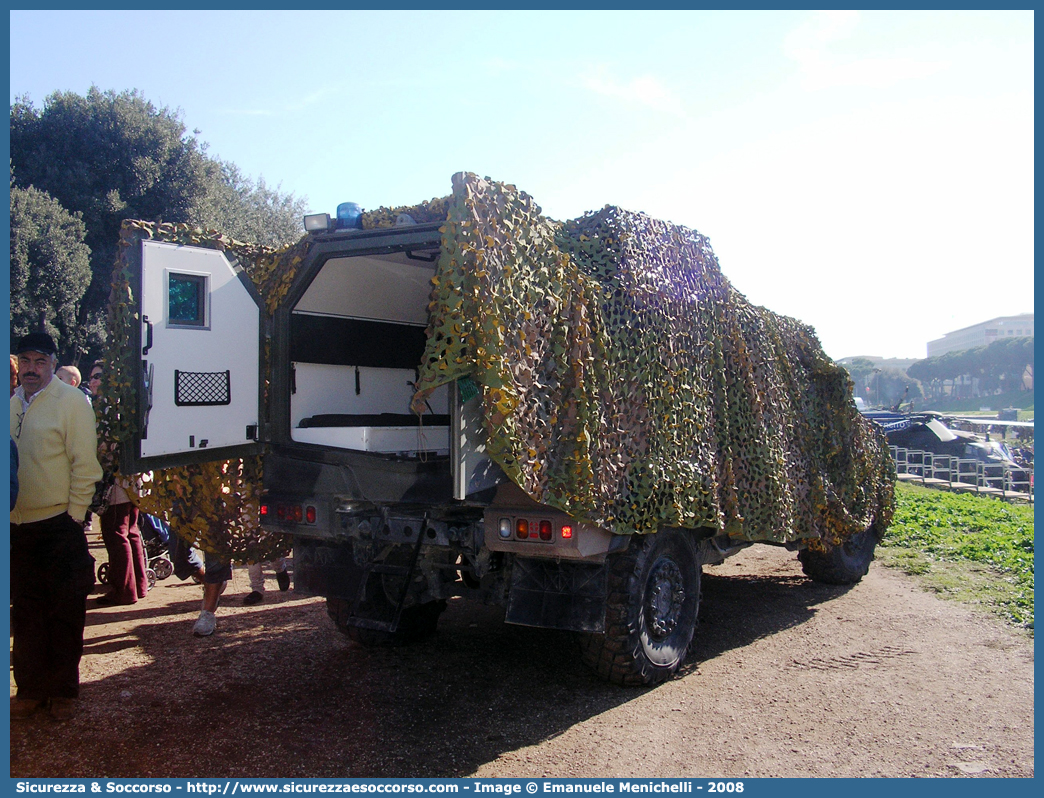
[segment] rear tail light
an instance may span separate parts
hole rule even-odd
[[[317,517],[317,511],[314,506],[288,505],[280,504],[275,506],[275,516],[278,521],[282,521],[298,523],[306,522],[310,524],[316,523]],[[266,505],[262,505],[261,512],[261,516],[266,518],[270,513],[270,508]]]
[[[269,504],[261,504],[259,512],[261,517],[266,517],[269,513]]]
[[[521,517],[501,517],[498,522],[498,536],[503,540],[516,539],[552,543],[555,539],[555,523],[549,519],[529,519]],[[572,538],[572,527],[564,526],[562,530],[562,538]]]

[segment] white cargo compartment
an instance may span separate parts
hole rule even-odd
[[[429,258],[412,259],[404,252],[331,258],[317,274],[294,307],[291,319],[290,353],[291,357],[290,437],[294,442],[366,452],[415,456],[421,453],[446,455],[450,454],[449,389],[441,386],[428,400],[428,416],[419,420],[409,411],[425,342],[427,308],[434,266]]]

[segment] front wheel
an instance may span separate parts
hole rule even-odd
[[[798,554],[804,573],[814,580],[830,584],[844,585],[857,583],[866,575],[873,560],[878,538],[875,530],[873,526],[851,536],[840,545],[830,547],[825,553],[808,549],[801,550]]]
[[[148,565],[155,571],[156,578],[160,580],[166,579],[172,575],[174,571],[173,564],[167,557],[158,557],[149,561]]]
[[[613,683],[628,686],[658,684],[676,672],[684,660],[695,633],[700,595],[700,570],[690,538],[681,530],[664,530],[654,534],[633,537],[626,551],[612,556],[609,568],[605,634],[584,634],[580,639],[583,661],[599,675]]]

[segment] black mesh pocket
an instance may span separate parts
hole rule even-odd
[[[218,372],[190,372],[175,370],[175,406],[203,406],[226,405],[230,404],[230,371]]]

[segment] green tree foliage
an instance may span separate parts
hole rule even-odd
[[[11,108],[11,161],[13,186],[45,190],[71,212],[79,212],[86,228],[85,241],[91,251],[91,282],[78,309],[77,322],[91,356],[100,353],[104,340],[104,315],[122,220],[131,218],[157,222],[185,223],[216,229],[231,236],[263,244],[283,244],[300,236],[303,201],[246,178],[234,165],[211,158],[196,137],[198,130],[189,135],[178,111],[154,106],[138,90],[104,92],[93,86],[84,97],[72,92],[52,92],[39,110],[26,98],[18,98]]]
[[[997,390],[1009,391],[1022,389],[1023,385],[1023,374],[1033,377],[1034,337],[1005,337],[984,346],[952,352],[918,361],[906,370],[910,376],[932,386],[934,392],[940,392],[947,381],[954,382],[964,376],[968,376],[979,379],[980,390],[991,392]]]
[[[192,222],[202,227],[217,230],[239,240],[268,246],[277,247],[296,241],[303,233],[302,219],[307,209],[307,200],[270,189],[262,178],[255,182],[243,174],[234,164],[216,159],[209,164],[208,191],[194,210]]]
[[[10,314],[12,339],[39,329],[41,313],[46,321],[46,330],[59,342],[61,362],[75,361],[84,341],[83,332],[77,322],[77,312],[91,279],[90,250],[84,242],[86,230],[79,213],[72,214],[47,193],[32,187],[24,189],[12,185],[10,199],[11,226],[10,237],[11,296]]]
[[[869,395],[868,400],[880,406],[891,407],[901,403],[903,404],[923,398],[922,388],[918,380],[910,377],[906,371],[894,368],[874,369],[869,379]]]
[[[1000,339],[989,345],[983,355],[985,363],[984,376],[994,382],[999,390],[1017,390],[1023,388],[1023,375],[1027,373],[1031,381],[1033,374],[1034,352],[1034,337],[1009,337]]]
[[[854,383],[856,395],[863,397],[864,399],[868,398],[869,387],[869,383],[875,368],[874,362],[867,358],[853,358],[849,363],[841,365],[848,371]]]
[[[99,330],[123,218],[137,218],[185,223],[207,188],[206,160],[195,139],[188,136],[178,115],[166,108],[157,109],[137,91],[103,92],[93,86],[84,97],[68,91],[50,94],[40,111],[24,98],[16,101],[11,110],[11,159],[15,183],[21,187],[34,186],[49,193],[70,210],[80,212],[86,227],[86,242],[91,250],[91,282],[78,314],[79,325]]]

